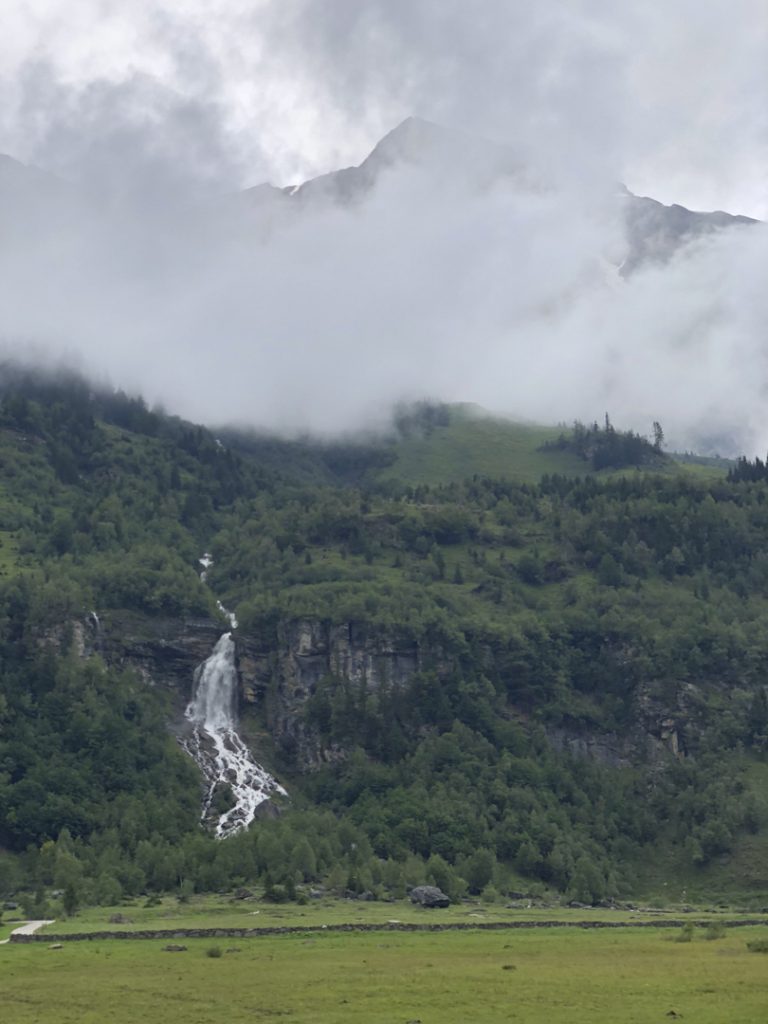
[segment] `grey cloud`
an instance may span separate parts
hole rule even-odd
[[[763,451],[768,442],[764,403],[767,306],[762,281],[768,256],[765,229],[736,231],[688,249],[664,268],[649,267],[623,282],[615,272],[625,242],[615,179],[635,166],[646,176],[661,167],[680,188],[708,193],[720,182],[737,196],[738,168],[751,168],[765,142],[758,2],[743,0],[698,12],[689,0],[673,5],[564,0],[528,5],[489,0],[474,11],[456,0],[364,0],[283,0],[224,17],[215,48],[198,25],[157,13],[147,30],[169,59],[165,78],[141,66],[113,78],[67,82],[53,62],[29,61],[10,86],[20,115],[8,137],[24,141],[24,154],[89,186],[28,206],[0,208],[6,235],[0,250],[0,332],[12,342],[32,338],[53,352],[78,352],[89,366],[193,418],[334,431],[382,420],[390,402],[426,394],[544,420],[594,417],[609,409],[617,421],[643,430],[656,418],[679,445],[727,435],[733,445]],[[292,217],[268,191],[254,210],[235,196],[202,204],[200,195],[280,175],[303,163],[324,164],[372,139],[413,110],[507,144],[527,170],[525,188],[485,177],[481,187],[468,186],[467,158],[487,151],[470,136],[435,164],[386,170],[366,200],[345,210],[319,204]],[[254,105],[251,114],[235,116],[240,88]]]
[[[766,213],[765,164],[768,157],[768,62],[768,13],[762,0],[701,4],[686,0],[673,4],[633,0],[620,4],[597,0],[551,0],[533,5],[490,0],[471,9],[459,0],[425,0],[419,3],[377,0],[351,5],[342,0],[286,0],[259,13],[254,22],[275,42],[282,61],[290,63],[317,105],[346,112],[350,134],[363,117],[389,122],[413,112],[521,145],[535,162],[586,180],[614,175],[659,192],[668,177],[676,187],[661,196],[667,201],[712,201],[737,213],[740,193],[754,203],[752,209]]]
[[[160,148],[163,121],[194,163],[207,163],[206,173],[229,183],[236,172],[247,185],[266,177],[281,182],[359,160],[387,128],[412,112],[520,146],[535,165],[587,188],[617,177],[666,201],[767,215],[768,67],[768,13],[763,0],[663,3],[659,0],[543,0],[535,4],[488,0],[472,8],[460,0],[270,0],[244,5],[184,2],[171,8],[146,0],[135,7],[136,42],[115,57],[113,106],[116,120],[136,131],[136,118],[126,94],[131,83],[153,112],[145,127],[151,150]],[[94,28],[130,18],[123,5],[93,1]],[[29,124],[45,125],[47,104],[57,111],[57,96],[50,91],[19,130],[5,136],[22,140]],[[192,118],[184,100],[200,113],[200,146],[190,144]],[[52,34],[47,63],[56,65],[56,44],[65,51],[68,37]],[[157,92],[153,101],[146,84],[151,77]],[[27,146],[16,154],[35,159]],[[74,81],[58,73],[58,83]]]
[[[763,405],[762,343],[768,311],[758,279],[767,259],[765,230],[748,228],[697,243],[665,267],[650,267],[623,281],[615,270],[624,244],[620,196],[607,192],[599,202],[591,192],[578,201],[570,191],[527,189],[503,180],[472,190],[464,174],[430,163],[386,168],[365,201],[344,209],[319,202],[290,213],[278,202],[271,228],[265,231],[262,210],[249,211],[242,201],[167,212],[158,219],[133,203],[104,217],[77,205],[47,233],[4,253],[0,270],[9,287],[0,300],[0,320],[7,335],[48,340],[55,352],[65,348],[81,352],[86,364],[194,418],[333,432],[382,421],[390,404],[406,396],[476,401],[493,409],[539,420],[586,418],[610,409],[617,421],[644,429],[657,418],[678,443],[726,433],[733,445],[759,448],[768,441]]]
[[[9,134],[18,141],[27,159],[85,187],[115,193],[155,194],[195,196],[238,187],[246,173],[259,173],[258,148],[251,150],[248,169],[228,131],[216,88],[198,89],[197,94],[182,92],[169,83],[137,71],[118,81],[98,79],[79,84],[63,82],[48,62],[30,61],[21,68],[13,86],[16,94],[16,124]],[[263,160],[260,173],[267,172]]]

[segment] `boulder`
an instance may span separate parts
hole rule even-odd
[[[128,924],[132,923],[130,918],[126,916],[121,913],[117,913],[109,916],[109,923],[116,924]]]
[[[174,952],[180,952],[187,951],[187,947],[183,945],[173,944],[169,944],[163,947],[163,951]]]
[[[422,906],[429,909],[438,908],[447,908],[450,904],[450,898],[438,888],[434,886],[417,886],[411,890],[410,895],[411,902]]]

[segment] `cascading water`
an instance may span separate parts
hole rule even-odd
[[[230,631],[220,637],[210,657],[197,668],[194,677],[194,695],[184,714],[191,725],[191,733],[180,741],[200,767],[205,781],[206,789],[203,804],[202,820],[208,820],[217,788],[223,783],[228,785],[235,801],[233,806],[218,817],[216,837],[224,838],[247,827],[253,821],[257,807],[275,793],[287,795],[285,791],[269,773],[254,760],[236,730],[237,674],[235,659],[235,644]],[[212,563],[210,555],[206,553],[200,561],[203,566],[201,577],[203,582]],[[219,607],[229,619],[233,629],[238,626],[234,613],[227,612],[219,602]]]

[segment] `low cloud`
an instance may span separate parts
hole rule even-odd
[[[183,0],[171,15],[149,0],[131,6],[83,0],[70,19],[53,19],[44,0],[30,0],[0,43],[7,75],[0,79],[0,147],[56,173],[63,181],[42,178],[18,187],[19,168],[0,164],[0,332],[12,348],[32,342],[55,356],[76,354],[89,368],[195,419],[332,432],[383,422],[391,403],[407,397],[472,401],[496,411],[546,421],[602,416],[645,431],[656,418],[676,445],[765,452],[766,230],[760,227],[734,230],[690,246],[666,266],[648,266],[624,280],[616,271],[626,248],[618,180],[663,200],[761,213],[765,202],[765,21],[760,0],[735,0],[729,5],[608,4],[605,0],[553,0],[519,9],[494,0],[472,15],[459,0],[265,1],[243,7]],[[238,198],[236,189],[268,179],[284,182],[360,159],[383,131],[414,110],[469,132],[461,145],[420,167],[407,164],[385,171],[365,201],[344,209],[321,203],[293,216],[280,201]],[[522,183],[476,170],[489,156],[480,136],[496,139],[525,171]]]
[[[607,189],[601,197],[553,188],[534,190],[503,177],[472,188],[463,173],[405,164],[385,170],[367,198],[344,209],[321,201],[303,207],[279,196],[259,203],[241,196],[210,203],[142,207],[135,196],[95,206],[79,192],[67,197],[64,214],[41,220],[32,235],[23,216],[2,247],[0,317],[7,338],[40,340],[56,351],[78,352],[86,365],[192,418],[214,423],[239,422],[286,430],[340,431],[382,422],[391,404],[409,396],[471,401],[500,412],[547,422],[599,416],[608,409],[617,422],[642,429],[660,418],[670,438],[681,444],[761,448],[768,442],[764,412],[765,360],[762,349],[768,310],[761,278],[768,254],[764,228],[737,228],[694,244],[665,266],[648,266],[624,280],[617,271],[626,247],[619,189]]]

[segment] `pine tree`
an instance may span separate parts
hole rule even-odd
[[[664,442],[664,434],[661,425],[658,421],[653,421],[653,438],[654,436],[653,447],[657,453],[661,453]]]
[[[62,902],[65,915],[70,918],[76,914],[79,906],[79,900],[77,892],[73,884],[69,883],[64,889]]]

